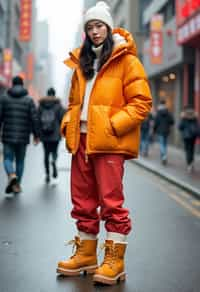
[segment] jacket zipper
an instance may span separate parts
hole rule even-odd
[[[117,57],[119,56],[117,55],[121,55],[121,52],[119,53],[115,56],[113,57],[105,63],[97,74],[96,78],[94,82],[93,87],[91,91],[88,105],[88,109],[87,124],[87,129],[88,131],[89,119],[89,115],[90,109],[89,111],[90,104],[92,93],[94,89],[97,79],[98,78],[101,73],[102,75],[102,73],[110,62],[111,61]],[[89,146],[88,139],[88,135],[86,135],[86,142],[85,157],[85,162],[88,163],[88,152]],[[126,51],[125,49],[124,51]]]
[[[91,97],[93,92],[97,79],[99,76],[99,74],[101,70],[97,73],[97,74],[92,88],[89,99],[88,108],[87,123],[87,131],[88,133],[89,118],[90,114],[89,114],[90,112],[89,107],[90,109]],[[88,135],[86,135],[86,143],[85,156],[85,160],[87,164],[88,161],[88,150],[89,148]]]

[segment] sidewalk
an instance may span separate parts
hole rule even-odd
[[[150,146],[149,156],[146,158],[140,157],[132,161],[140,166],[145,168],[174,184],[182,188],[196,197],[200,199],[200,155],[195,155],[195,169],[193,173],[189,174],[186,169],[185,160],[184,154],[182,149],[179,149],[172,146],[168,146],[168,162],[167,166],[163,166],[160,162],[160,156],[159,148],[158,144],[154,143],[154,144]]]

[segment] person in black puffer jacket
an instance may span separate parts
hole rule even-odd
[[[26,151],[26,147],[30,140],[30,135],[32,131],[35,143],[39,143],[38,120],[36,107],[31,97],[28,96],[28,92],[23,86],[23,81],[21,77],[17,76],[12,79],[12,87],[8,90],[6,95],[2,96],[0,99],[0,126],[2,138],[3,147],[4,165],[5,170],[8,176],[8,184],[6,188],[6,193],[12,193],[10,192],[19,193],[21,190],[20,183],[23,175],[24,167],[24,162]],[[16,163],[16,168],[14,168],[14,160]]]
[[[59,142],[61,138],[60,131],[60,124],[65,111],[61,104],[59,99],[55,97],[56,93],[54,88],[49,88],[47,92],[47,96],[42,98],[40,101],[38,111],[40,127],[40,139],[43,144],[44,152],[44,163],[46,175],[46,183],[50,183],[50,171],[49,162],[50,154],[52,154],[52,158],[53,178],[56,178],[58,175],[56,163],[57,158],[57,154]]]
[[[159,140],[160,150],[160,156],[162,164],[165,165],[167,164],[167,153],[168,137],[170,133],[171,127],[174,123],[174,119],[172,115],[169,111],[166,105],[166,101],[165,100],[161,100],[159,106],[158,104],[157,112],[155,118],[154,127],[154,131],[157,135]]]
[[[197,115],[194,110],[191,106],[185,106],[183,111],[182,111],[180,120],[179,125],[179,130],[180,130],[184,145],[185,155],[187,166],[187,170],[189,173],[193,170],[194,166],[195,143],[200,131],[200,127],[198,123]]]

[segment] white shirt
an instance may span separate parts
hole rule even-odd
[[[94,74],[93,78],[87,81],[86,85],[84,98],[83,103],[80,120],[81,120],[81,128],[80,126],[81,133],[86,133],[87,131],[87,125],[88,111],[89,101],[92,89],[93,89],[93,86],[96,79],[97,73],[97,69],[99,58],[103,45],[99,45],[101,46],[97,47],[98,48],[92,47],[92,49],[95,53],[97,57],[94,61]]]

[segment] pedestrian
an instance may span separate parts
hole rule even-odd
[[[163,99],[161,99],[159,104],[157,108],[157,111],[155,116],[154,127],[154,132],[157,134],[160,148],[160,158],[163,165],[166,165],[167,163],[167,153],[168,139],[171,129],[171,128],[174,123],[174,119],[172,114],[168,109],[166,105],[166,101]]]
[[[141,135],[140,148],[140,152],[141,156],[148,157],[149,153],[149,146],[153,139],[152,140],[153,128],[153,121],[154,121],[152,113],[150,112],[144,121],[142,122],[141,127]]]
[[[28,91],[24,88],[23,83],[23,78],[17,76],[12,79],[12,86],[5,95],[1,97],[0,102],[0,127],[2,130],[3,156],[4,167],[8,177],[8,182],[7,186],[5,190],[6,193],[17,193],[21,192],[21,183],[23,175],[24,169],[24,164],[26,152],[27,144],[29,144],[30,134],[33,133],[34,137],[34,142],[36,145],[39,141],[38,123],[38,119],[36,107],[32,98],[28,95]]]
[[[56,97],[56,92],[54,88],[49,88],[47,91],[47,96],[42,98],[39,102],[39,106],[38,111],[40,127],[40,139],[43,145],[44,153],[44,163],[46,176],[45,179],[46,183],[50,183],[50,156],[52,156],[52,160],[51,164],[52,166],[52,177],[57,179],[58,174],[57,167],[56,163],[58,155],[58,149],[59,143],[61,139],[60,130],[60,124],[65,111],[61,104],[60,99]]]
[[[187,166],[187,170],[190,174],[193,171],[194,167],[194,163],[195,143],[197,138],[200,132],[200,130],[198,122],[197,115],[193,108],[190,106],[185,106],[182,112],[180,117],[179,128],[183,141],[186,161]]]
[[[58,265],[57,272],[64,275],[77,275],[82,271],[95,274],[92,281],[106,283],[111,285],[116,283],[117,279],[125,280],[124,259],[127,242],[127,236],[131,230],[131,222],[128,209],[123,207],[124,199],[122,180],[124,170],[123,166],[125,159],[138,157],[140,124],[151,109],[152,99],[146,75],[143,67],[136,55],[136,48],[134,40],[129,32],[121,28],[113,29],[113,21],[106,2],[100,1],[85,13],[84,18],[85,39],[81,48],[72,52],[69,59],[64,62],[74,70],[69,98],[69,108],[62,121],[61,130],[66,139],[67,148],[72,154],[71,179],[71,195],[73,207],[71,214],[72,218],[76,219],[77,234],[73,242],[76,247],[74,255],[68,260],[60,261]],[[104,220],[107,233],[104,245],[105,253],[103,262],[98,268],[96,251],[100,220]]]

